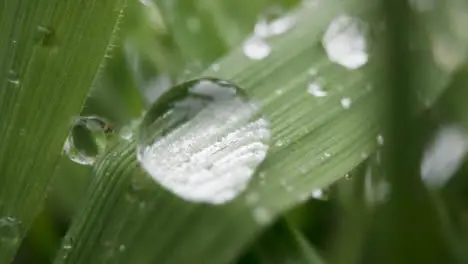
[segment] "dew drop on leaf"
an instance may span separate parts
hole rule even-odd
[[[262,38],[266,38],[283,34],[289,30],[295,25],[296,21],[296,17],[290,14],[288,15],[284,15],[284,10],[279,6],[272,6],[260,15],[258,20],[255,25],[254,30],[255,35]]]
[[[451,178],[461,165],[468,150],[468,136],[462,129],[454,125],[441,128],[436,134],[434,139],[425,151],[421,165],[421,175],[426,185],[432,188],[436,188],[441,187]]]
[[[351,106],[352,102],[350,98],[346,97],[345,97],[340,100],[341,106],[345,109],[349,109]]]
[[[307,89],[308,93],[316,97],[324,97],[328,95],[328,93],[327,92],[323,90],[322,86],[319,83],[315,82],[311,82],[313,83],[309,83]]]
[[[365,35],[366,31],[365,24],[361,21],[355,18],[350,17],[346,15],[341,15],[333,20],[328,26],[322,40],[325,51],[330,61],[341,65],[349,69],[356,69],[365,65],[368,60],[366,37]]]
[[[324,189],[314,189],[313,191],[312,189],[311,196],[312,198],[320,200],[328,200],[328,190]]]
[[[8,82],[16,86],[18,86],[20,84],[20,80],[19,75],[16,71],[12,70],[10,70],[8,74],[7,81],[8,79]]]
[[[261,225],[265,225],[269,223],[272,219],[272,217],[270,213],[266,208],[259,206],[257,207],[255,207],[252,212],[253,217],[257,224]]]
[[[235,85],[218,79],[208,78],[202,78],[183,83],[167,91],[153,104],[141,123],[137,139],[137,157],[142,167],[155,181],[174,194],[187,201],[220,204],[226,203],[237,197],[246,187],[258,166],[264,159],[269,148],[270,134],[269,123],[262,115],[258,103],[250,99]]]
[[[107,133],[111,131],[111,130],[105,120],[99,117],[93,116],[84,116],[75,118],[72,124],[72,127],[63,147],[63,153],[72,161],[84,165],[90,165],[94,164],[96,157],[103,153],[105,151],[107,144]]]
[[[243,49],[243,53],[249,58],[253,60],[261,60],[267,57],[271,52],[271,47],[266,41],[259,37],[254,35],[246,40],[243,44],[242,49]]]

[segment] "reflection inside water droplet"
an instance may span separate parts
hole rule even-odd
[[[425,151],[421,166],[421,176],[425,183],[430,187],[436,188],[441,187],[451,178],[461,165],[464,157],[468,150],[468,137],[464,130],[459,127],[452,125],[453,126],[442,127],[437,133],[432,143]]]
[[[227,82],[210,78],[203,78],[196,80],[185,82],[171,89],[159,98],[145,116],[139,130],[137,156],[143,168],[159,183],[164,187],[185,200],[215,204],[225,203],[237,197],[246,187],[257,167],[264,159],[269,147],[270,133],[268,121],[261,115],[259,106],[253,101],[248,99],[239,88]]]
[[[322,42],[326,53],[330,61],[337,63],[349,69],[356,69],[361,67],[367,63],[368,59],[366,36],[366,28],[363,22],[355,18],[350,17],[346,15],[341,15],[333,20],[329,25],[323,37]]]
[[[271,48],[269,44],[264,40],[256,36],[252,36],[245,41],[242,46],[244,54],[249,58],[253,60],[261,60],[267,57],[271,52]]]
[[[107,138],[106,133],[113,131],[103,119],[95,116],[89,116],[87,117],[77,117],[74,121],[70,132],[63,147],[63,152],[73,162],[85,165],[92,165],[98,155],[102,154],[105,150],[107,145]]]

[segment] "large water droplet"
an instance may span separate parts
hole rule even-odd
[[[0,219],[0,245],[5,244],[13,245],[19,243],[20,239],[20,221],[13,217],[3,217],[1,218]]]
[[[269,123],[260,113],[260,107],[253,101],[248,99],[239,88],[227,82],[210,78],[203,78],[183,83],[171,89],[160,97],[144,117],[138,136],[137,156],[143,168],[158,182],[167,189],[182,198],[190,201],[217,204],[225,203],[237,197],[246,187],[257,167],[265,158],[269,145],[270,136]]]
[[[243,44],[243,51],[246,56],[251,59],[256,60],[261,60],[267,57],[271,52],[271,48],[269,44],[261,38],[254,35],[246,40]]]
[[[422,178],[429,187],[441,187],[450,179],[460,166],[468,150],[468,138],[466,133],[461,128],[451,125],[453,126],[442,127],[437,133],[433,141],[426,150],[424,154],[421,166],[421,174]]]
[[[98,155],[102,154],[105,150],[107,145],[107,138],[106,134],[112,131],[106,122],[101,118],[94,116],[90,116],[86,117],[77,117],[74,121],[70,132],[66,140],[62,151],[74,162],[85,165],[92,165]]]
[[[254,34],[262,38],[266,38],[282,34],[286,32],[294,26],[296,22],[296,17],[292,15],[288,15],[284,16],[284,12],[281,7],[277,6],[273,6],[260,15],[258,20],[255,26],[254,30]]]
[[[323,37],[322,42],[329,60],[350,69],[356,69],[361,67],[367,63],[368,59],[367,46],[365,32],[366,34],[365,24],[361,21],[355,18],[350,17],[346,15],[341,15],[333,20],[329,25]]]

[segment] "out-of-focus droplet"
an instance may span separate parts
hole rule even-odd
[[[271,214],[266,208],[259,206],[257,207],[255,207],[252,212],[253,217],[257,224],[261,225],[265,225],[271,222],[272,218]]]
[[[341,106],[345,109],[349,109],[351,107],[352,101],[349,97],[345,97],[340,100]]]
[[[468,137],[465,131],[457,126],[454,125],[441,128],[436,134],[432,142],[425,151],[421,165],[421,174],[422,178],[428,187],[437,188],[444,186],[447,181],[451,178],[461,165],[464,158],[468,150]]]
[[[254,34],[262,38],[266,38],[283,34],[289,30],[295,25],[296,21],[296,17],[292,14],[284,15],[284,11],[278,5],[268,9],[263,13],[259,17],[258,21],[255,25],[254,30]]]
[[[90,165],[94,164],[96,157],[103,153],[107,146],[107,133],[111,132],[112,130],[103,118],[93,116],[87,116],[83,117],[79,117],[75,118],[70,132],[63,147],[64,154],[73,162],[85,165]]]
[[[367,51],[366,32],[366,27],[364,23],[358,19],[345,15],[341,15],[333,20],[329,25],[323,37],[322,42],[329,60],[333,62],[341,65],[349,69],[356,69],[362,67],[367,63],[369,55]]]
[[[10,70],[8,74],[7,81],[8,79],[8,82],[16,86],[19,86],[20,84],[20,79],[19,75],[16,71],[12,70]]]
[[[211,69],[215,72],[218,72],[220,69],[220,65],[217,63],[215,63],[211,65]]]
[[[311,82],[313,83],[309,83],[307,89],[308,93],[316,97],[324,97],[328,95],[328,93],[327,92],[323,90],[322,86],[317,82]]]
[[[137,156],[141,165],[154,180],[173,193],[183,199],[194,202],[201,202],[213,204],[222,204],[230,201],[238,196],[246,187],[258,166],[264,159],[269,148],[270,134],[269,123],[262,115],[258,103],[250,99],[235,85],[218,79],[208,78],[202,78],[183,83],[169,90],[158,99],[146,114],[140,126],[137,142]]]
[[[9,217],[1,217],[0,220],[0,246],[3,245],[9,245],[9,246],[18,244],[19,243],[21,238],[20,231],[20,221],[13,217],[7,216]]]
[[[382,177],[380,177],[372,172],[372,167],[369,165],[366,170],[365,174],[364,185],[364,197],[367,204],[371,207],[384,202],[388,199],[390,194],[391,188],[390,184]]]
[[[448,72],[453,72],[461,66],[465,60],[467,54],[467,50],[465,44],[454,38],[446,33],[436,33],[431,38],[432,48],[432,52],[434,60],[440,68]]]
[[[271,48],[269,44],[264,40],[261,38],[254,35],[246,40],[243,44],[242,48],[243,48],[244,55],[253,60],[261,60],[269,56],[271,52]]]
[[[384,146],[384,138],[382,134],[378,134],[377,137],[377,143],[382,146],[383,144]]]

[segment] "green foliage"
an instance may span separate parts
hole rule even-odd
[[[123,12],[123,1],[90,2],[85,0],[33,2],[5,0],[0,18],[0,59],[0,139],[0,263],[11,261],[17,251],[16,262],[46,263],[311,263],[465,263],[468,259],[463,249],[466,245],[466,163],[445,187],[435,190],[426,188],[420,177],[420,162],[429,138],[438,127],[450,122],[467,127],[467,112],[465,108],[467,35],[459,28],[468,10],[462,0],[435,1],[432,7],[419,6],[425,1],[309,0],[252,0],[129,1]],[[136,159],[136,141],[121,138],[126,129],[137,133],[140,118],[163,92],[178,83],[198,77],[215,77],[235,83],[252,99],[261,103],[261,110],[270,123],[272,137],[269,152],[244,193],[228,204],[215,206],[184,201],[152,180]],[[366,26],[369,62],[359,69],[349,69],[331,60],[324,49],[323,36],[331,21],[343,15],[359,18]],[[101,116],[109,121],[107,151],[103,154],[95,148],[86,131],[72,131],[79,145],[99,156],[92,168],[73,163],[60,153],[73,116]],[[245,55],[244,42],[252,34],[257,19],[271,10],[294,17],[294,26],[282,34],[266,38],[271,51],[264,59],[252,59]],[[392,192],[386,201],[370,201],[368,182],[370,167],[376,180],[388,180]],[[313,81],[319,81],[327,95],[319,98],[311,95],[306,88]],[[318,190],[328,193],[328,201],[314,200],[311,194]]]

